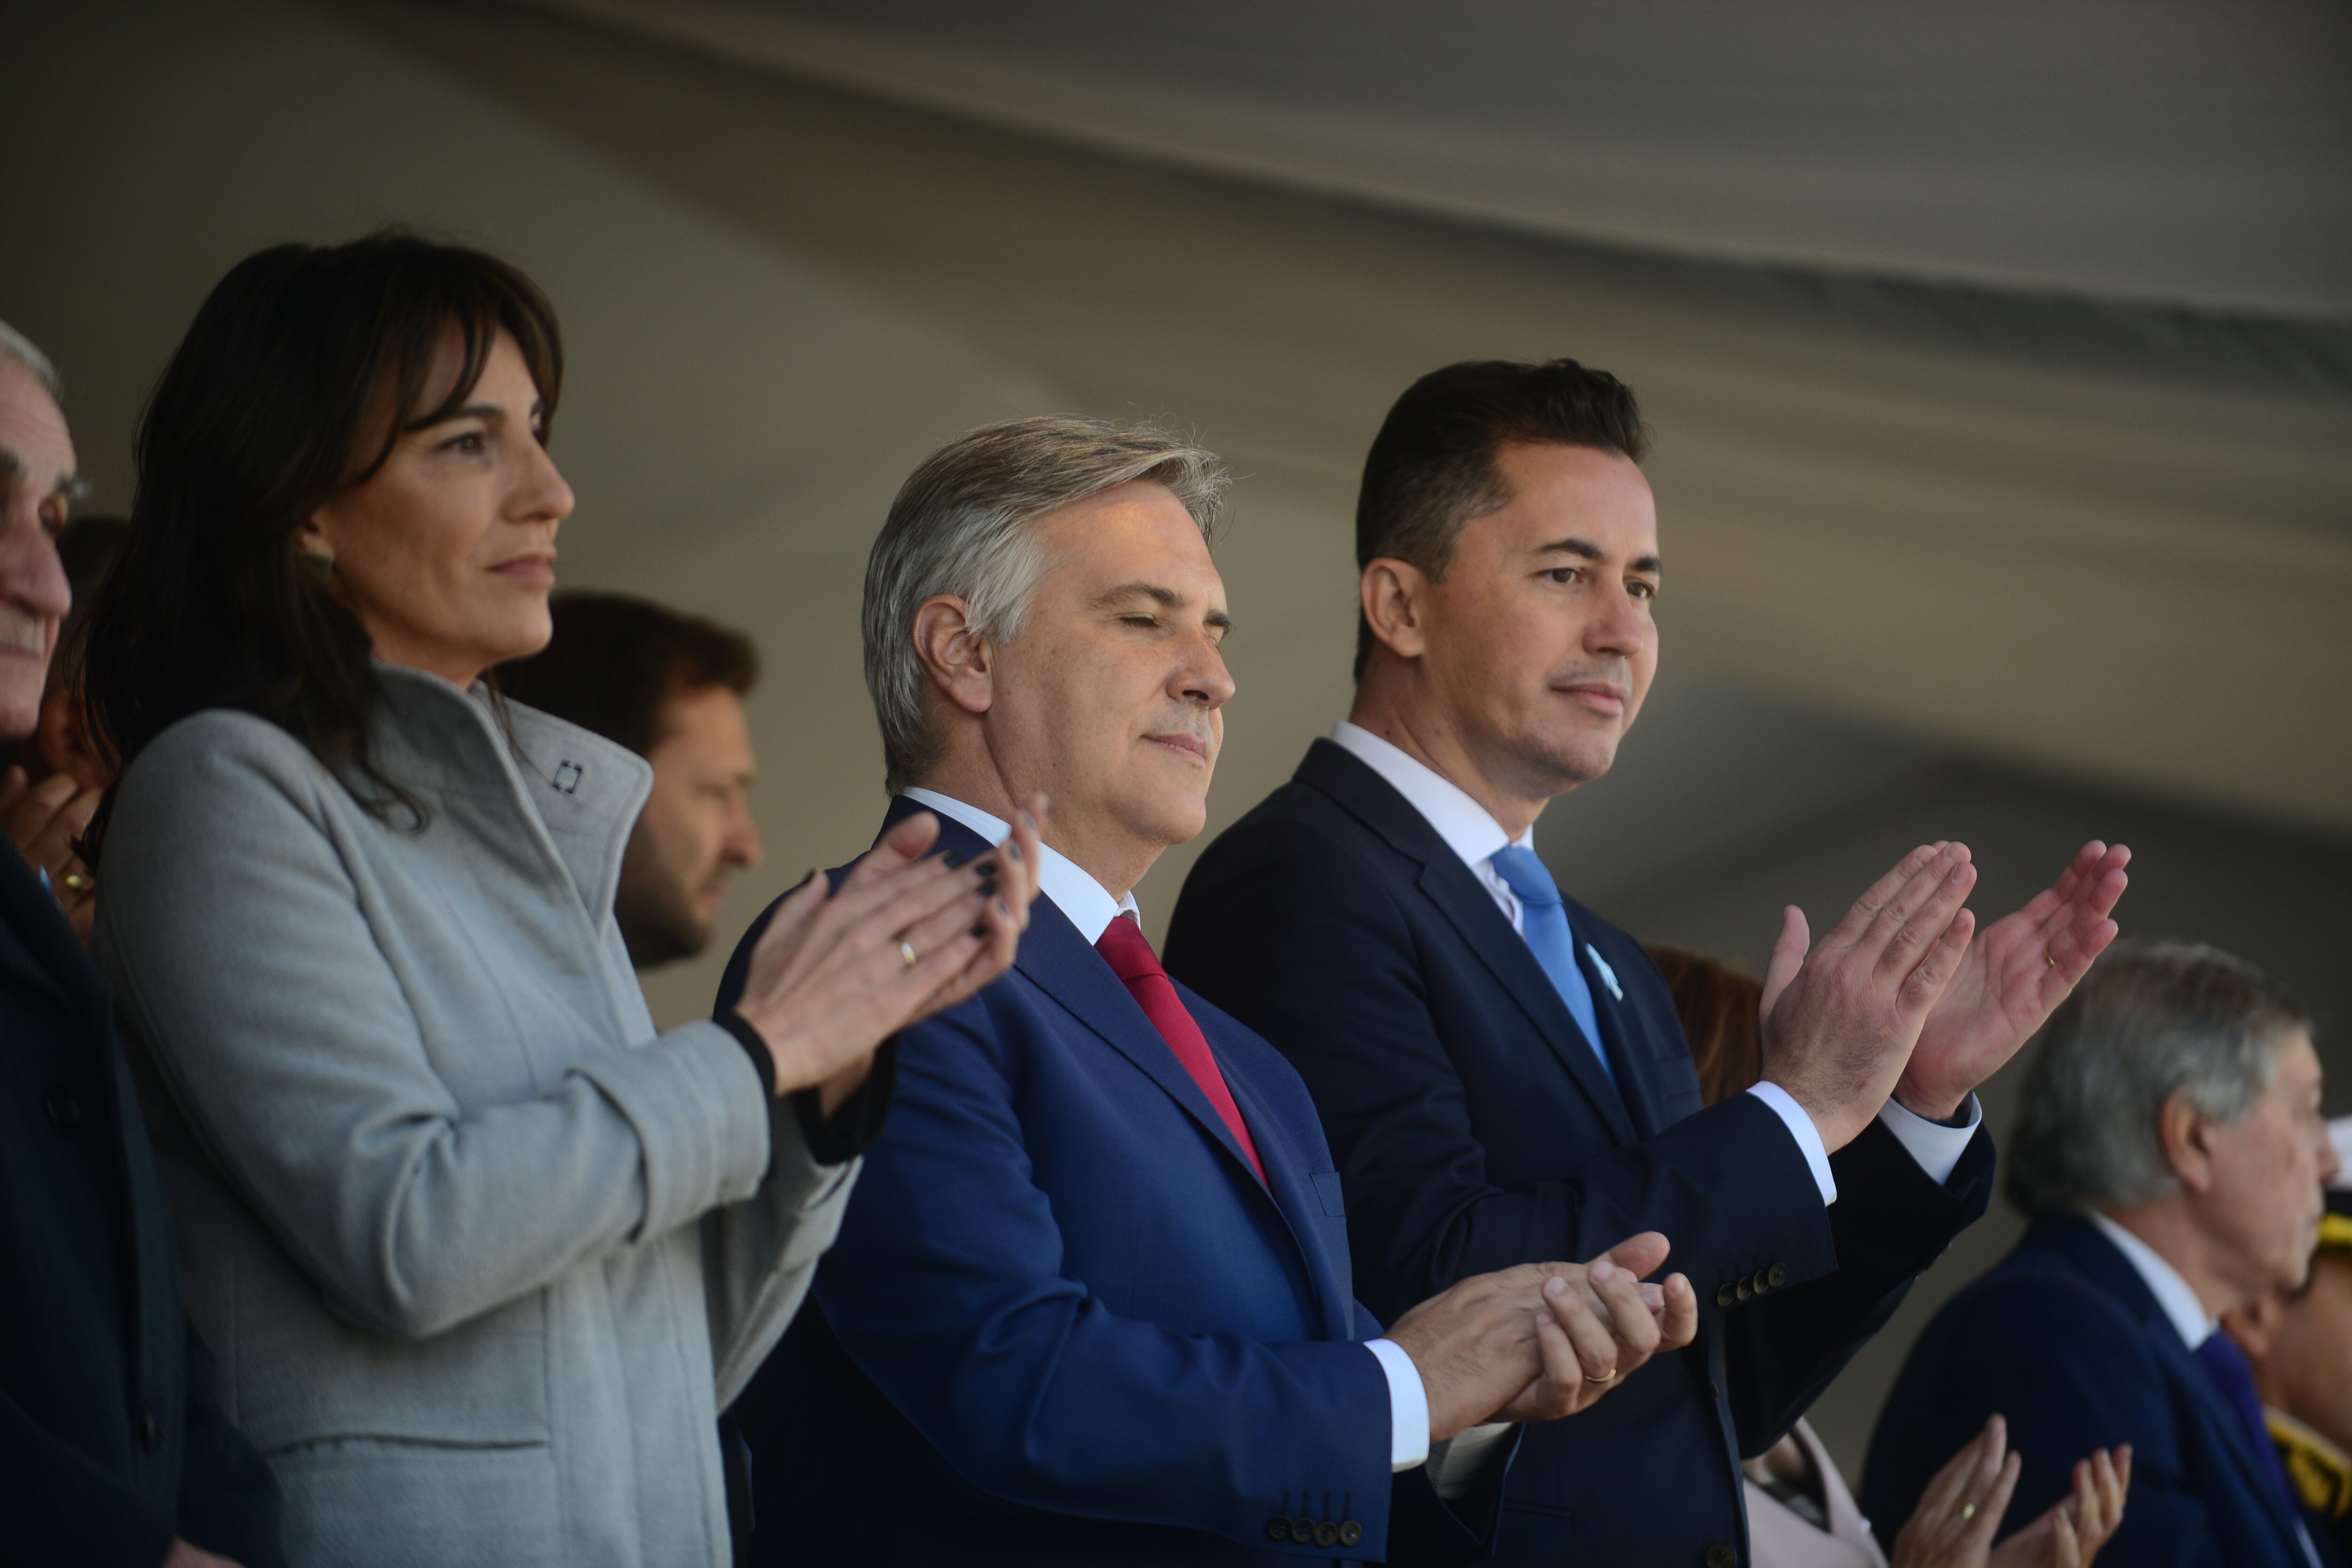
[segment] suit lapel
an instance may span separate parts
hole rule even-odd
[[[2053,1238],[2093,1280],[2118,1300],[2141,1323],[2187,1388],[2209,1427],[2218,1430],[2244,1486],[2264,1503],[2264,1511],[2282,1538],[2289,1563],[2300,1564],[2306,1560],[2292,1520],[2281,1517],[2268,1468],[2262,1464],[2238,1412],[2225,1398],[2202,1363],[2182,1342],[2179,1332],[2131,1262],[2085,1218],[2054,1231]]]
[[[1636,1142],[1637,1131],[1624,1102],[1543,967],[1473,873],[1407,801],[1370,767],[1329,741],[1317,741],[1295,777],[1325,794],[1422,869],[1417,885],[1545,1040],[1552,1053],[1623,1145]],[[1598,1012],[1609,1000],[1597,978],[1591,975]]]
[[[1353,1295],[1351,1283],[1341,1271],[1345,1260],[1329,1258],[1320,1246],[1308,1246],[1304,1237],[1314,1233],[1314,1215],[1320,1211],[1320,1197],[1312,1189],[1309,1173],[1303,1169],[1275,1110],[1247,1074],[1234,1072],[1232,1061],[1211,1033],[1211,1042],[1244,1121],[1251,1128],[1274,1203],[1291,1232],[1323,1310],[1325,1334],[1333,1339],[1352,1338]],[[1206,1004],[1180,985],[1180,994],[1200,1018]]]
[[[0,936],[0,973],[15,983],[47,990],[102,1037],[108,1006],[104,983],[54,900],[15,848],[0,843],[0,920],[7,929]]]

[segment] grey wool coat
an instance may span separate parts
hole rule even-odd
[[[380,664],[384,696],[372,730],[379,766],[425,805],[425,825],[376,819],[289,732],[241,711],[206,710],[173,725],[142,751],[121,784],[105,845],[97,941],[130,1037],[152,1069],[150,1110],[177,1211],[189,1309],[219,1361],[225,1410],[269,1459],[285,1492],[288,1555],[295,1564],[722,1565],[730,1555],[715,1421],[782,1332],[837,1226],[856,1170],[813,1162],[788,1102],[771,1100],[738,1040],[708,1021],[656,1035],[611,912],[622,850],[651,782],[643,760],[574,726],[509,704],[510,740],[486,692]]]

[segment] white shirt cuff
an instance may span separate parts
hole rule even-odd
[[[1429,1458],[1430,1423],[1425,1389],[1417,1368],[1407,1352],[1389,1340],[1381,1337],[1364,1343],[1380,1363],[1388,1384],[1391,1414],[1391,1471],[1402,1472],[1423,1465]]]
[[[1983,1111],[1973,1093],[1967,1102],[1968,1118],[1963,1126],[1952,1127],[1923,1118],[1890,1098],[1879,1114],[1879,1120],[1886,1125],[1926,1174],[1939,1185],[1948,1180],[1980,1123]]]
[[[1766,1079],[1752,1086],[1746,1091],[1769,1106],[1785,1124],[1802,1154],[1814,1179],[1824,1206],[1834,1204],[1838,1194],[1824,1143],[1809,1113],[1781,1087]]]

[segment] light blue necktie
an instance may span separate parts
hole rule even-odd
[[[1529,849],[1514,845],[1496,851],[1489,863],[1522,903],[1522,932],[1527,943],[1571,1014],[1612,1085],[1615,1077],[1601,1038],[1594,1002],[1589,983],[1576,961],[1574,939],[1556,882],[1539,858]]]

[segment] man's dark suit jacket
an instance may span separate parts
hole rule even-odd
[[[1283,1058],[1229,1018],[1181,989],[1250,1130],[1271,1186],[1261,1185],[1212,1105],[1108,965],[1049,900],[1038,899],[1014,970],[967,1002],[900,1033],[894,1102],[799,1320],[732,1410],[751,1448],[756,1521],[749,1560],[761,1564],[1233,1564],[1365,1559],[1456,1563],[1484,1556],[1498,1489],[1487,1488],[1475,1530],[1457,1522],[1418,1471],[1391,1479],[1388,1387],[1376,1358],[1356,1342],[1378,1330],[1350,1292],[1339,1184],[1306,1091]],[[730,1005],[766,916],[744,938],[719,1006]],[[988,846],[950,820],[940,847],[972,857]]]
[[[280,1563],[278,1488],[261,1458],[221,1415],[209,1392],[210,1365],[189,1324],[178,1288],[174,1236],[125,1058],[113,1029],[109,991],[50,897],[12,847],[0,842],[0,1556],[14,1564],[67,1563],[156,1568],[176,1536],[255,1568]]]
[[[1413,806],[1371,768],[1333,742],[1318,741],[1293,779],[1215,841],[1190,873],[1166,944],[1169,969],[1288,1055],[1311,1090],[1344,1179],[1358,1293],[1390,1317],[1466,1276],[1524,1262],[1589,1259],[1634,1232],[1662,1231],[1701,1296],[1701,1338],[1681,1355],[1659,1358],[1586,1415],[1528,1432],[1508,1481],[1496,1561],[1516,1565],[1612,1563],[1723,1568],[1748,1556],[1738,1458],[1768,1449],[1895,1309],[1914,1276],[1985,1207],[1992,1163],[1989,1139],[1979,1132],[1946,1184],[1936,1184],[1878,1122],[1831,1159],[1840,1198],[1825,1210],[1801,1150],[1771,1108],[1745,1093],[1706,1110],[1667,985],[1635,941],[1572,901],[1568,909],[1620,1091],[1612,1086],[1557,991],[1485,887]],[[1622,996],[1582,949],[1597,948]]]
[[[2004,1260],[1945,1306],[1916,1343],[1882,1413],[1868,1455],[1861,1501],[1886,1539],[1910,1515],[1930,1476],[1997,1411],[2023,1465],[2002,1533],[2028,1523],[2070,1491],[2072,1465],[2102,1446],[2133,1445],[2133,1480],[2123,1525],[2097,1560],[2105,1568],[2305,1568],[2290,1517],[2271,1490],[2249,1433],[2124,1255],[2087,1218],[2039,1222]]]

